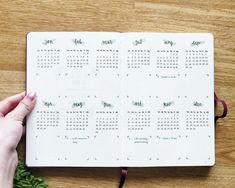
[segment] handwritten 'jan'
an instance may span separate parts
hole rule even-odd
[[[50,44],[54,44],[55,39],[48,39],[50,40],[46,39],[48,40],[44,40],[43,44],[46,45]]]

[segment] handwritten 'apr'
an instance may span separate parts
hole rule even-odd
[[[49,108],[51,106],[56,106],[51,102],[43,101],[44,106],[48,107]]]

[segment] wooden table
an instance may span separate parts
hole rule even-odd
[[[168,0],[164,1],[156,0],[150,0],[146,1],[138,0],[55,0],[33,0],[27,1],[22,0],[12,1],[0,0],[0,99],[19,92],[25,89],[25,65],[26,33],[32,31],[117,31],[121,32],[134,31],[173,32],[210,32],[214,34],[215,40],[215,90],[217,94],[228,102],[229,110],[229,114],[226,119],[218,122],[216,130],[216,165],[210,168],[206,167],[162,168],[130,168],[125,188],[132,187],[139,188],[150,187],[235,187],[235,82],[235,0],[227,0],[190,0]],[[117,187],[119,179],[119,169],[115,168],[36,168],[31,170],[36,174],[45,178],[51,187],[56,188],[96,187],[105,188]],[[21,144],[21,154],[23,151],[23,144]]]

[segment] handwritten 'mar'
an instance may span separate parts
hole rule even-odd
[[[105,45],[114,44],[115,42],[115,40],[103,40],[101,43],[101,45]]]

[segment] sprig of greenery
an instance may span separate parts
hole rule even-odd
[[[19,160],[15,174],[14,180],[14,184],[13,187],[16,188],[48,188],[48,186],[46,182],[42,179],[34,176],[26,167],[23,161],[21,160]]]

